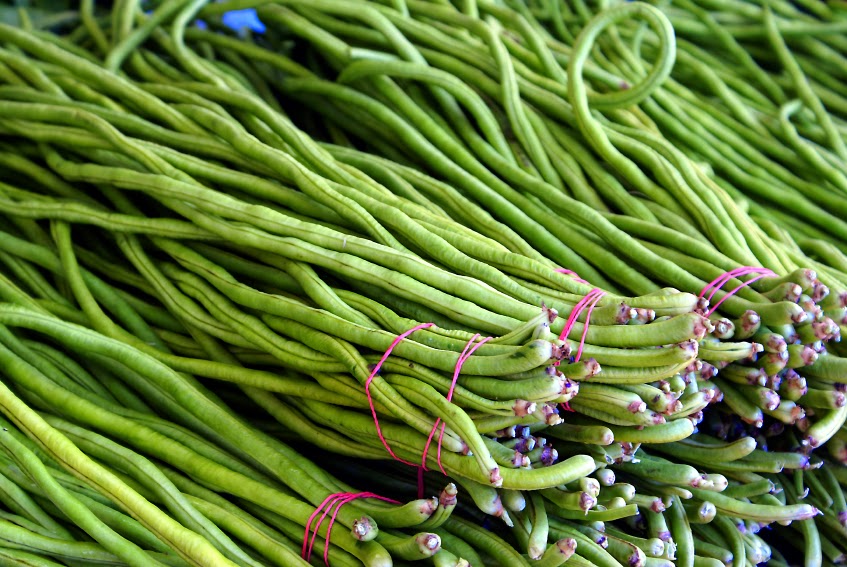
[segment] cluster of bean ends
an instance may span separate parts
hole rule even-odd
[[[167,0],[155,2],[84,0],[73,10],[0,28],[0,565],[283,566],[383,567],[420,561],[440,567],[595,565],[600,567],[837,565],[847,562],[847,348],[839,344],[847,313],[847,8],[814,0],[627,2],[484,0]],[[260,29],[231,29],[225,18],[254,8]]]

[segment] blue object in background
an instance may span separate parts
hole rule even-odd
[[[222,20],[226,26],[238,32],[242,31],[243,29],[247,28],[256,33],[263,34],[267,30],[265,26],[258,17],[255,9],[244,9],[231,11],[224,14]]]

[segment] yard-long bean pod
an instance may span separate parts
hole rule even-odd
[[[674,561],[704,565],[728,559],[700,539],[752,564],[772,555],[755,531],[771,519],[778,543],[793,506],[769,479],[775,471],[818,464],[818,450],[843,460],[842,347],[835,342],[844,318],[844,177],[838,151],[845,143],[844,42],[838,6],[777,2],[762,7],[716,0],[622,5],[553,2],[301,0],[170,1],[146,15],[131,0],[121,0],[110,15],[88,1],[67,28],[22,17],[20,27],[0,26],[1,163],[10,171],[2,190],[0,296],[24,308],[0,341],[43,376],[9,380],[27,403],[75,423],[79,444],[150,501],[162,496],[137,481],[138,470],[93,443],[99,433],[161,464],[163,472],[245,550],[254,545],[264,561],[301,538],[305,519],[324,496],[356,489],[322,472],[316,461],[337,472],[358,455],[356,480],[404,501],[415,487],[402,468],[367,462],[388,457],[371,418],[363,384],[370,379],[381,427],[398,457],[419,463],[434,419],[445,419],[443,462],[446,472],[466,483],[491,484],[476,458],[499,466],[517,531],[478,529],[484,518],[460,495],[443,526],[474,520],[460,536],[438,529],[446,552],[426,559],[438,565],[525,564],[515,545],[557,565],[578,541],[574,563],[666,565],[673,553],[659,498],[692,497],[691,514],[716,503],[715,520],[683,532],[694,539]],[[361,501],[342,507],[338,518],[348,528],[365,511],[399,529],[383,535],[399,566],[423,556],[414,533],[422,511]],[[805,502],[827,512],[801,522],[816,529],[823,557],[837,560],[843,496],[830,477],[806,470],[792,474],[811,488]],[[387,564],[390,550],[337,529],[331,545],[319,536],[314,544],[336,565]],[[37,533],[35,518],[69,521],[27,480],[7,467],[8,476],[37,498],[14,508],[22,529]],[[702,492],[667,474],[661,483],[643,470],[659,458],[639,460],[639,446],[697,474]],[[559,528],[563,518],[601,534],[607,520],[617,555],[588,553],[586,540]],[[523,490],[557,491],[558,506],[545,502],[549,536],[535,526]],[[466,362],[449,405],[442,403],[464,344],[475,335],[495,335]],[[266,29],[237,33],[220,14],[252,6]],[[50,469],[92,511],[106,500],[65,473]],[[636,491],[600,493],[585,476],[594,472],[607,486],[617,471]],[[436,323],[403,339],[374,378],[373,365],[396,337],[424,322]],[[573,310],[593,288],[606,293],[591,316]],[[126,537],[143,533],[98,509],[105,522]],[[554,310],[577,320],[568,337],[557,340],[567,318],[543,321]],[[771,268],[776,275],[741,286],[755,275],[739,264]],[[138,351],[105,350],[99,332]],[[725,283],[708,302],[697,295],[709,281]],[[64,321],[61,334],[40,326],[51,314]],[[582,493],[602,500],[585,514],[578,503]],[[650,549],[656,557],[633,556],[631,544]]]
[[[172,539],[179,537],[194,537],[174,522],[165,520],[166,516],[125,485],[116,477],[86,457],[63,437],[55,436],[53,440],[45,439],[44,434],[52,429],[31,410],[21,408],[21,402],[4,386],[9,393],[5,397],[4,408],[9,413],[34,435],[38,435],[41,442],[48,441],[48,449],[64,461],[69,466],[80,472],[90,467],[98,471],[98,482],[90,481],[116,498],[119,490],[125,502],[137,501],[147,508],[146,517],[141,516],[145,524],[161,537],[172,541],[171,546],[179,545]],[[142,565],[149,564],[154,560],[144,554],[140,548],[120,536],[99,521],[94,515],[78,501],[69,496],[52,478],[34,454],[21,445],[5,430],[2,436],[4,448],[12,454],[16,462],[38,481],[51,497],[51,501],[82,526],[84,526],[109,549],[132,564]],[[193,560],[199,564],[207,562],[224,565],[231,563],[209,546],[205,551],[205,558],[198,560],[195,555]],[[192,551],[184,550],[187,559],[191,559],[193,553],[204,553],[201,547]],[[160,523],[158,529],[150,518],[156,518]],[[168,538],[163,532],[168,529],[173,530]],[[204,547],[209,544],[201,543]]]

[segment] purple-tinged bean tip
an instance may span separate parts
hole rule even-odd
[[[514,447],[515,450],[522,453],[526,453],[532,450],[536,445],[536,438],[531,436],[529,437],[520,439]]]
[[[556,309],[547,307],[546,305],[542,303],[542,309],[546,316],[548,323],[551,324],[555,321],[558,316],[558,313]]]
[[[560,390],[559,394],[566,396],[571,399],[577,395],[579,390],[579,383],[571,380],[565,379]]]
[[[489,473],[489,481],[492,486],[497,487],[502,486],[503,481],[499,471],[499,467],[494,466]]]
[[[632,320],[637,313],[629,306],[625,303],[621,302],[618,307],[615,317],[615,323],[623,325]]]
[[[670,402],[669,402],[666,408],[664,413],[667,415],[672,415],[677,413],[681,411],[684,407],[683,401],[676,399]],[[667,394],[667,396],[672,397],[671,395]]]
[[[757,329],[760,324],[761,320],[760,316],[755,311],[747,310],[740,316],[740,325],[742,330],[745,334],[749,334]]]
[[[540,458],[541,461],[544,466],[550,466],[555,463],[558,459],[558,451],[550,445],[546,445],[542,450]]]
[[[573,538],[564,538],[557,541],[556,544],[559,553],[569,559],[575,552],[577,548],[577,541]]]
[[[708,334],[714,331],[714,326],[709,319],[703,316],[699,316],[695,321],[693,326],[692,333],[695,339],[699,340],[704,338]]]
[[[567,360],[571,356],[572,350],[569,344],[563,342],[561,343],[553,343],[552,345],[551,358],[556,361]]]
[[[457,499],[458,491],[457,486],[453,483],[449,483],[441,492],[439,496],[439,504],[445,507],[452,506],[457,503]]]
[[[780,374],[768,375],[764,371],[764,378],[758,384],[771,389],[775,391],[779,390],[782,383],[784,379]]]
[[[441,546],[441,542],[440,537],[436,534],[428,533],[422,535],[420,542],[421,543],[421,547],[427,550],[431,553],[435,553]]]
[[[676,345],[685,352],[688,357],[694,359],[698,355],[699,351],[699,343],[692,339],[681,342]]]
[[[587,374],[584,378],[589,378],[598,375],[602,369],[599,363],[596,359],[592,357],[585,361],[585,367]]]
[[[582,511],[587,512],[596,506],[597,502],[596,498],[587,492],[582,492],[580,495],[579,506]]]
[[[643,323],[648,323],[653,322],[656,318],[656,313],[653,309],[643,308],[636,308],[636,321]]]
[[[785,337],[777,334],[772,334],[767,337],[765,346],[766,346],[769,352],[783,352],[787,350],[787,343]]]
[[[801,352],[801,359],[805,366],[810,366],[815,363],[819,356],[818,351],[811,345],[805,345]]]
[[[800,420],[805,418],[807,414],[807,410],[801,406],[795,406],[790,410],[790,415],[796,424]]]
[[[651,510],[656,513],[661,513],[665,511],[666,507],[664,503],[661,499],[657,498],[653,500],[650,506]]]
[[[717,376],[719,372],[717,368],[713,365],[704,361],[700,370],[700,374],[701,378],[705,380],[709,380]]]
[[[516,435],[516,426],[510,426],[505,428],[498,430],[493,434],[495,438],[514,438]]]
[[[714,326],[714,330],[712,333],[714,337],[722,339],[726,339],[730,337],[734,331],[734,324],[727,319],[723,318],[713,321]]]
[[[764,408],[770,411],[776,410],[780,404],[781,400],[778,394],[772,390],[761,390],[762,394],[762,400]]]
[[[363,541],[369,537],[374,527],[374,525],[370,518],[366,516],[363,516],[353,521],[351,532],[356,539]]]
[[[524,461],[527,460],[528,462],[528,458],[519,451],[514,451],[514,455],[511,463],[514,468],[520,468],[524,465]]]
[[[641,413],[645,411],[647,406],[643,399],[638,401],[634,401],[627,406],[628,411],[632,413]]]
[[[537,409],[537,403],[524,400],[515,400],[515,403],[513,407],[514,415],[518,417],[523,417],[530,414],[534,413]]]
[[[562,422],[562,419],[559,414],[558,408],[554,404],[545,403],[541,408],[541,412],[547,425],[555,425]]]
[[[824,284],[818,280],[815,280],[812,285],[811,297],[816,303],[820,302],[830,294],[830,289]]]
[[[843,511],[838,513],[838,520],[841,525],[847,527],[847,511]]]
[[[433,496],[433,497],[420,501],[419,510],[422,515],[429,516],[433,514],[437,508],[441,500],[437,497]]]

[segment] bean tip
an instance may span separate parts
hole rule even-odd
[[[492,486],[497,487],[502,486],[503,480],[500,474],[499,467],[493,467],[489,472],[489,481]]]

